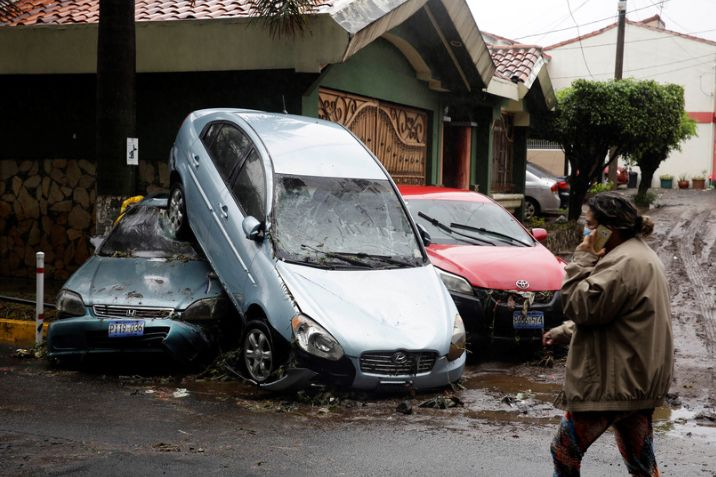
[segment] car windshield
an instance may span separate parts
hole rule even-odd
[[[128,211],[111,231],[109,235],[99,248],[98,255],[102,256],[125,257],[158,258],[170,258],[192,260],[200,258],[190,243],[176,240],[167,229],[165,210],[159,207],[138,205]]]
[[[550,172],[540,167],[533,164],[527,164],[527,170],[533,174],[540,178],[549,179],[556,179],[556,176]]]
[[[491,246],[503,246],[507,245],[522,246],[533,246],[534,242],[532,238],[514,217],[500,206],[492,202],[486,202],[447,200],[406,199],[407,204],[410,211],[417,223],[425,227],[430,234],[433,243],[440,244],[469,244]]]
[[[388,180],[377,180],[287,175],[277,175],[272,237],[276,246],[277,256],[285,260],[326,268],[381,268],[412,267],[422,265],[426,260],[402,205]]]

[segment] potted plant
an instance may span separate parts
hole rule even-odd
[[[679,176],[679,179],[677,183],[679,189],[688,189],[689,185],[689,180],[688,182],[687,176],[683,174]]]
[[[693,176],[691,180],[692,182],[692,188],[695,189],[701,189],[701,190],[705,189],[705,185],[706,171],[703,171],[701,175]]]
[[[673,185],[673,176],[670,174],[663,174],[661,175],[660,176],[660,184],[661,188],[666,189],[671,189]]]

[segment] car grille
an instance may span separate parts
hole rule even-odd
[[[506,303],[511,299],[514,301],[516,306],[522,306],[525,300],[527,300],[528,294],[534,294],[534,298],[531,304],[547,304],[551,303],[554,297],[555,293],[554,291],[522,292],[517,291],[493,290],[479,288],[475,288],[475,292],[477,296],[483,298],[487,295],[490,295],[495,302],[502,304]]]
[[[118,338],[109,338],[106,331],[94,331],[86,333],[86,345],[88,349],[131,349],[144,348],[148,349],[160,347],[169,332],[169,327],[145,327],[143,335]]]
[[[95,316],[104,317],[133,318],[143,319],[164,318],[171,316],[174,310],[171,308],[158,308],[132,307],[108,305],[94,305],[93,308]]]
[[[411,375],[430,372],[434,366],[437,356],[436,352],[388,351],[383,351],[379,352],[371,352],[362,354],[360,358],[360,367],[362,372],[373,374],[388,376]]]

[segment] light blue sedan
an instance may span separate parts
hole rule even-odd
[[[348,130],[336,124],[312,118],[234,109],[215,109],[192,112],[183,122],[170,155],[171,187],[168,216],[178,236],[194,234],[245,323],[242,343],[244,368],[252,380],[274,390],[319,379],[362,389],[441,387],[461,378],[465,361],[465,333],[463,323],[450,296],[427,257],[421,233],[409,216],[393,182],[376,157]]]

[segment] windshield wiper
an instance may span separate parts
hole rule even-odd
[[[495,243],[481,238],[466,234],[464,234],[454,230],[436,219],[429,216],[420,211],[419,210],[418,216],[426,220],[434,226],[452,235],[456,235],[461,237],[465,237],[471,240],[478,241],[494,246],[495,246]],[[462,240],[463,242],[467,242],[466,240],[455,237],[459,240]]]
[[[518,243],[522,246],[530,246],[532,245],[505,234],[498,232],[479,227],[475,227],[467,225],[455,223],[451,223],[450,226],[456,228],[479,232],[487,234],[495,237],[504,241],[508,240],[513,243]]]
[[[346,253],[325,251],[315,247],[304,244],[301,244],[300,247],[314,251],[322,254],[328,257],[335,258],[342,260],[353,265],[359,266],[367,268],[373,268],[370,264],[366,263],[360,259],[359,254],[350,254]]]
[[[346,255],[353,255],[359,258],[373,259],[396,265],[408,267],[413,267],[417,264],[395,258],[391,256],[385,255],[368,254],[361,252],[359,253],[350,254],[346,253]]]

